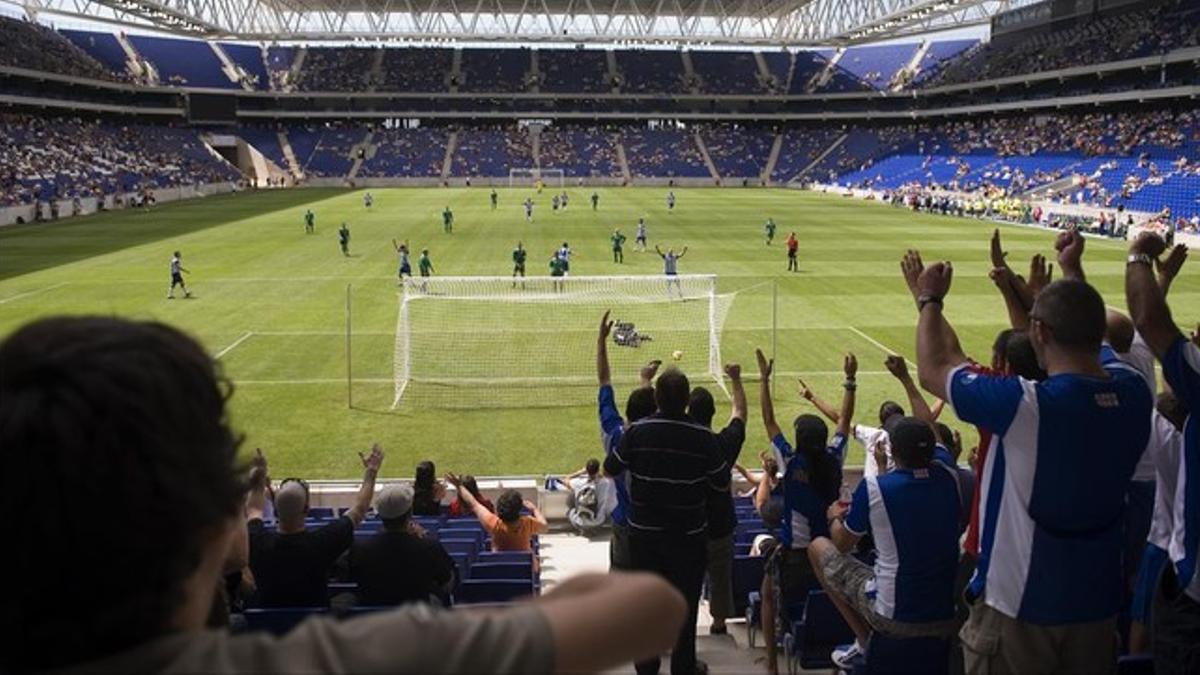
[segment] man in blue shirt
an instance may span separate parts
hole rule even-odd
[[[814,568],[832,600],[856,635],[856,643],[848,650],[835,652],[834,661],[844,668],[862,650],[872,630],[898,637],[949,636],[955,632],[954,586],[958,563],[958,541],[962,508],[955,471],[934,456],[941,452],[930,423],[908,416],[895,424],[890,437],[895,470],[864,478],[856,488],[849,507],[837,502],[829,507],[830,539],[819,537],[807,549]],[[873,569],[849,554],[861,538],[869,533],[873,536],[878,555]]]
[[[767,648],[768,672],[777,672],[775,638],[777,629],[788,626],[784,612],[788,604],[785,600],[795,593],[802,593],[815,584],[814,573],[806,550],[814,538],[828,535],[826,510],[838,498],[848,434],[852,424],[855,403],[857,360],[853,354],[846,354],[843,367],[845,377],[843,402],[834,436],[830,440],[825,422],[812,414],[799,415],[793,423],[796,445],[793,449],[776,421],[770,385],[773,363],[759,350],[755,350],[760,376],[760,396],[764,426],[772,444],[776,464],[783,472],[784,509],[778,545],[770,557],[761,589],[762,606],[761,623]]]
[[[611,373],[607,351],[607,343],[613,324],[606,310],[601,321],[597,345],[598,409],[602,440],[606,457],[617,448],[627,425],[617,408],[614,390],[611,383]],[[610,541],[610,568],[614,570],[630,569],[628,534],[628,513],[629,507],[628,478],[627,474],[614,480],[617,504],[611,515],[613,529]],[[630,424],[655,413],[656,407],[651,383],[662,361],[654,360],[640,370],[640,386],[629,394],[626,407],[626,417]]]
[[[1113,672],[1117,649],[1113,637],[1123,593],[1121,572],[1122,522],[1125,492],[1147,440],[1153,400],[1142,376],[1103,345],[1106,311],[1102,297],[1082,279],[1083,238],[1069,231],[1058,241],[1059,263],[1065,277],[1041,290],[1030,314],[1029,336],[1048,377],[1042,382],[972,373],[955,332],[941,311],[954,271],[948,262],[918,270],[904,264],[905,275],[917,275],[918,303],[917,358],[920,383],[927,391],[949,402],[961,420],[994,432],[993,447],[982,468],[980,550],[975,574],[966,591],[971,614],[961,633],[967,672]]]
[[[1200,551],[1200,418],[1191,413],[1185,423],[1174,495],[1173,516],[1167,550],[1171,564],[1163,571],[1153,603],[1153,648],[1156,673],[1200,672],[1200,574],[1196,574]],[[1200,405],[1200,349],[1181,334],[1166,303],[1164,293],[1153,273],[1167,244],[1156,235],[1143,233],[1131,246],[1126,269],[1126,294],[1130,313],[1139,332],[1161,363],[1164,376],[1178,400],[1194,413]]]

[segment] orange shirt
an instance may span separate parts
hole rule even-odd
[[[488,513],[486,518],[480,520],[491,535],[493,551],[532,551],[531,538],[541,530],[541,524],[531,516],[521,516],[517,522],[511,525],[506,523],[493,513]]]

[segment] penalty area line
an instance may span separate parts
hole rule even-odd
[[[0,304],[5,304],[16,300],[57,289],[67,285],[70,282],[61,282],[50,286],[49,286],[20,293],[6,298],[0,299]]]
[[[248,331],[232,343],[221,350],[214,356],[214,360],[219,360],[255,334],[252,332]]]
[[[853,326],[848,326],[849,330],[850,330],[882,351],[889,356],[899,354],[896,351],[891,349],[885,345],[871,337],[859,329]]]

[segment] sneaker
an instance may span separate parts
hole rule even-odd
[[[855,659],[863,654],[863,649],[856,639],[852,644],[839,646],[831,654],[831,659],[836,666],[845,669],[851,668]]]
[[[169,295],[168,294],[167,299],[174,299],[174,297],[173,295]]]

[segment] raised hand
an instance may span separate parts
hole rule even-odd
[[[804,381],[802,378],[797,378],[799,387],[799,392],[803,399],[811,401],[814,398],[815,394]]]
[[[453,473],[449,471],[444,477],[445,482],[451,485],[457,489],[461,488],[462,482],[460,477]]]
[[[773,359],[768,360],[763,353],[761,349],[756,349],[755,351],[758,368],[761,378],[766,379],[771,376],[773,369]]]
[[[1156,233],[1149,231],[1144,231],[1136,238],[1130,248],[1130,253],[1137,255],[1145,254],[1153,258],[1157,258],[1165,251],[1166,247],[1165,241]]]
[[[603,341],[607,339],[611,332],[614,322],[609,320],[611,310],[606,310],[601,319],[599,331],[599,339]]]
[[[993,268],[1008,268],[1006,260],[1007,252],[1003,251],[1001,243],[1000,232],[997,227],[993,232],[990,243],[990,259]]]
[[[918,280],[924,268],[919,251],[910,248],[902,258],[901,263],[901,270],[906,283],[915,301],[920,295],[918,284]]]
[[[921,271],[916,284],[919,293],[918,297],[923,296],[935,298],[944,298],[950,290],[953,273],[952,263],[948,262],[939,262],[931,265]]]
[[[360,452],[358,454],[363,465],[366,470],[374,472],[378,472],[384,457],[384,453],[382,448],[378,443],[374,443],[368,456]]]
[[[1013,274],[1011,268],[1006,265],[999,267],[994,267],[989,273],[989,278],[993,281],[997,288],[1003,289],[1012,286]]]
[[[657,359],[650,361],[640,369],[639,373],[640,379],[644,384],[649,384],[654,378],[662,363],[661,360]]]
[[[1188,252],[1186,245],[1180,244],[1172,248],[1165,259],[1156,259],[1156,266],[1158,274],[1160,288],[1165,292],[1170,287],[1171,283],[1178,274],[1187,258]]]
[[[537,511],[537,506],[532,502],[528,500],[523,500],[523,507],[527,510],[531,512]]]
[[[847,353],[844,358],[843,370],[845,375],[849,379],[853,379],[856,375],[858,368],[858,363],[854,353]]]
[[[249,473],[248,480],[251,487],[255,489],[263,487],[269,483],[268,463],[266,458],[262,452],[261,448],[256,448],[254,456],[250,459]]]
[[[741,368],[740,364],[734,363],[724,365],[724,372],[730,379],[735,381],[741,379]]]
[[[884,364],[886,369],[895,377],[902,380],[909,376],[906,361],[903,356],[893,354],[887,357]]]
[[[1058,263],[1064,274],[1069,277],[1082,276],[1082,258],[1085,246],[1085,239],[1076,229],[1072,228],[1059,234],[1055,243],[1055,248],[1058,253]]]
[[[1027,285],[1035,297],[1047,286],[1051,283],[1053,276],[1053,263],[1047,263],[1045,256],[1036,253],[1031,260],[1029,276]]]

